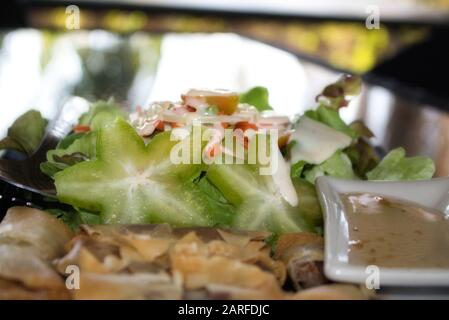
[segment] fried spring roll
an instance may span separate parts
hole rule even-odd
[[[62,277],[56,272],[51,264],[51,260],[63,254],[65,243],[72,237],[72,233],[65,224],[49,214],[40,210],[24,207],[16,207],[9,209],[0,226],[0,299],[64,299],[69,297]]]
[[[281,236],[278,240],[275,254],[275,258],[284,262],[287,267],[287,272],[292,282],[295,289],[299,290],[316,286],[323,284],[327,282],[323,272],[324,246],[324,241],[322,237],[312,233],[294,233]]]
[[[369,298],[360,288],[354,285],[344,284],[329,284],[307,289],[300,291],[293,295],[288,297],[289,299],[300,300],[365,300]]]

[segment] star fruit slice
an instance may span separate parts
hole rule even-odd
[[[97,144],[97,156],[95,160],[79,163],[60,172],[55,175],[58,200],[73,206],[99,212],[103,223],[168,223],[178,226],[210,226],[224,223],[225,217],[220,215],[221,210],[215,210],[214,203],[207,195],[202,192],[194,181],[200,174],[203,169],[202,164],[174,164],[170,159],[170,153],[172,149],[179,141],[170,141],[170,132],[161,133],[157,135],[146,145],[136,132],[134,128],[123,119],[117,119],[114,123],[99,130]]]

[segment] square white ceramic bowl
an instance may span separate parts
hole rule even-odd
[[[341,193],[358,192],[374,193],[414,202],[429,208],[435,208],[443,197],[449,192],[449,178],[440,178],[429,180],[405,182],[384,182],[343,180],[327,177],[319,177],[316,184],[319,198],[323,211],[325,223],[325,255],[324,270],[327,277],[331,280],[355,283],[364,283],[369,275],[365,267],[348,264],[348,227],[343,214],[343,205],[340,198]],[[380,285],[412,287],[423,286],[449,286],[449,269],[380,268]]]

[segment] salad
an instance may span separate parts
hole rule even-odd
[[[360,120],[347,125],[338,114],[361,91],[361,78],[344,74],[337,82],[327,86],[316,98],[316,107],[293,119],[275,114],[270,104],[268,90],[258,86],[240,94],[223,90],[190,90],[183,94],[178,102],[161,101],[126,113],[114,100],[93,102],[88,112],[82,115],[72,132],[47,154],[47,161],[41,164],[41,170],[55,181],[58,201],[71,206],[66,210],[51,210],[55,215],[74,229],[81,224],[127,224],[166,223],[178,227],[215,227],[242,230],[269,231],[277,237],[284,234],[305,231],[322,233],[322,217],[314,186],[316,178],[324,175],[347,179],[378,180],[414,180],[431,178],[435,170],[432,160],[426,157],[406,157],[404,149],[400,148],[391,151],[381,160],[369,140],[374,135]],[[8,136],[0,142],[0,149],[11,149],[29,156],[37,148],[43,136],[47,122],[38,111],[32,110],[19,117],[8,131]],[[174,152],[179,147],[201,150],[199,157]],[[252,153],[259,155],[263,146],[269,146],[265,153],[271,163],[251,158]],[[195,127],[210,132],[207,139],[195,139]],[[276,170],[263,170],[272,164],[275,158]],[[181,161],[173,161],[174,153]]]

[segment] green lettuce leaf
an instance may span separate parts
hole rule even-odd
[[[326,174],[335,177],[345,179],[355,179],[356,177],[353,170],[351,162],[349,158],[344,152],[338,151],[330,158],[320,165],[320,166]]]
[[[5,139],[0,140],[0,150],[14,150],[23,153],[27,153],[24,149],[17,141],[12,138],[8,137],[3,138]]]
[[[75,140],[66,148],[60,148],[53,150],[48,151],[47,156],[47,161],[51,161],[64,162],[62,161],[58,161],[56,157],[61,158],[65,156],[74,154],[83,155],[88,159],[94,159],[96,154],[96,148],[97,132],[92,131],[92,132],[85,133],[81,135]]]
[[[305,161],[301,160],[291,166],[291,168],[290,173],[291,177],[295,177],[300,178],[304,169],[307,164]]]
[[[100,215],[96,214],[86,211],[80,210],[70,207],[63,209],[57,208],[45,210],[56,217],[70,227],[74,232],[80,225],[85,224],[93,225],[94,224],[100,224]]]
[[[432,178],[435,172],[435,166],[433,162],[430,158],[422,156],[410,157],[405,157],[405,150],[402,148],[398,148],[389,152],[375,168],[366,174],[367,178],[370,180],[423,180]]]
[[[307,181],[314,184],[317,177],[325,175],[332,176],[337,178],[346,179],[358,179],[353,170],[351,161],[347,155],[341,151],[337,151],[333,156],[319,165],[314,166],[310,169],[304,171],[304,176]]]
[[[316,109],[316,115],[317,119],[316,120],[321,122],[343,133],[344,133],[353,138],[357,138],[359,136],[357,132],[345,123],[341,118],[338,111],[334,109],[329,108],[321,106]]]
[[[82,115],[79,120],[79,125],[85,125],[90,126],[92,130],[97,130],[106,124],[114,121],[118,117],[125,117],[125,112],[116,104],[115,104],[113,100],[108,101],[104,101],[100,100],[90,106],[89,111]]]
[[[360,93],[362,83],[360,77],[351,75],[343,75],[338,81],[325,87],[321,94],[317,96],[318,108],[315,110],[310,110],[305,112],[305,116],[317,121],[319,121],[335,129],[344,133],[353,138],[359,137],[358,129],[362,128],[356,124],[354,127],[348,126],[341,118],[339,114],[339,109],[348,105],[351,100]]]
[[[318,165],[314,165],[316,166],[313,166],[309,169],[304,171],[303,175],[305,180],[312,184],[314,184],[316,179],[321,176],[324,176],[325,174],[325,173],[322,168]]]
[[[66,149],[76,140],[80,138],[86,134],[87,133],[73,133],[68,135],[59,142],[56,148],[57,149]]]
[[[18,118],[15,121],[8,130],[7,137],[0,141],[0,150],[5,149],[12,149],[23,153],[29,156],[33,154],[35,150],[39,147],[44,135],[48,121],[44,118],[42,116],[40,112],[35,110],[29,110]]]
[[[353,138],[357,138],[360,136],[357,130],[347,125],[341,118],[338,111],[334,109],[328,108],[320,105],[317,109],[313,110],[309,110],[304,113],[304,117],[305,116],[311,119],[322,123]],[[299,117],[298,122],[300,118]]]
[[[374,135],[372,131],[368,128],[362,120],[357,120],[355,121],[354,121],[349,125],[350,129],[354,130],[360,138],[361,137],[370,138],[374,137]]]
[[[361,90],[362,84],[361,78],[359,76],[344,74],[339,79],[339,80],[325,87],[321,94],[317,96],[317,101],[320,105],[331,109],[338,110],[339,108],[347,106],[352,99],[359,94]]]
[[[299,214],[306,222],[309,226],[313,227],[316,232],[322,227],[323,221],[323,217],[317,195],[314,185],[307,181],[303,179],[297,178],[293,178],[293,183],[297,192],[299,199]]]
[[[41,164],[40,167],[41,171],[52,177],[58,172],[78,163],[95,158],[96,154],[96,148],[97,132],[93,131],[92,132],[80,134],[69,136],[58,145],[61,146],[66,146],[71,140],[72,142],[67,148],[58,148],[47,152],[47,161]]]
[[[219,190],[206,178],[204,173],[194,182],[197,187],[205,195],[205,199],[208,201],[210,206],[216,209],[215,215],[218,217],[216,224],[218,225],[229,226],[231,223],[235,215],[235,207],[227,201],[227,200]]]
[[[359,138],[356,143],[348,147],[344,151],[350,159],[353,165],[354,171],[360,179],[366,179],[366,173],[370,171],[376,167],[380,160],[376,152],[372,146],[363,138]]]
[[[52,178],[58,172],[80,162],[95,158],[97,133],[101,128],[114,122],[118,117],[123,118],[125,114],[118,106],[111,101],[107,102],[103,101],[98,101],[90,106],[90,110],[80,117],[80,124],[89,126],[91,131],[87,133],[74,133],[70,134],[59,142],[58,146],[54,150],[50,150],[47,154],[47,161],[40,165],[40,170]]]
[[[68,167],[67,165],[63,163],[53,162],[45,161],[47,162],[42,162],[40,165],[40,169],[43,173],[52,178],[53,178],[56,173]]]
[[[251,89],[245,92],[240,95],[240,103],[246,103],[251,105],[257,108],[258,110],[259,111],[272,110],[272,108],[269,103],[269,95],[268,91],[265,87],[261,87],[260,86],[252,88]]]

